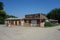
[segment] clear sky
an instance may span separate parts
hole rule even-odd
[[[60,0],[0,0],[0,2],[3,2],[4,4],[4,9],[6,12],[8,14],[16,16],[20,18],[22,18],[27,14],[42,13],[45,13],[46,14],[51,10],[55,8],[60,8]]]

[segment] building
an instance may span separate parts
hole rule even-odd
[[[7,26],[11,26],[16,25],[14,26],[18,25],[21,25],[21,19],[19,18],[7,18],[6,20],[5,18],[5,23]]]
[[[46,18],[44,14],[27,14],[29,15],[25,15],[24,21],[27,26],[43,26],[44,27],[45,20],[47,20],[47,16]]]
[[[44,14],[29,14],[24,16],[26,17],[22,19],[16,18],[9,18],[5,19],[5,24],[9,25],[13,26],[11,25],[15,25],[26,26],[39,26],[40,28],[40,26],[44,27],[45,20],[47,20],[47,16],[46,18]]]
[[[58,24],[58,20],[50,19],[48,21],[54,24]]]

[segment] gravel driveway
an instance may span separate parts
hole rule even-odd
[[[59,31],[60,27],[60,26],[53,27],[47,28],[34,27],[16,27],[18,26],[14,27],[7,27],[3,25],[0,25],[0,40],[60,40],[60,29]]]

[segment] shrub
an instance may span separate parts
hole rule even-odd
[[[45,22],[44,26],[47,27],[52,27],[53,26],[52,23],[48,22]]]

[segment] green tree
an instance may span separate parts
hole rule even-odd
[[[3,10],[3,6],[4,6],[2,1],[1,3],[0,1],[0,10]]]
[[[6,19],[6,13],[3,9],[3,2],[0,2],[0,24],[3,24],[4,22],[5,17]]]
[[[59,21],[60,24],[60,8],[56,8],[52,10],[47,14],[47,17],[50,19],[55,19]]]
[[[6,14],[6,11],[5,13],[3,6],[4,8],[3,2],[0,2],[0,24],[4,24],[4,20],[7,18],[8,18],[12,17],[15,18],[15,16]]]

